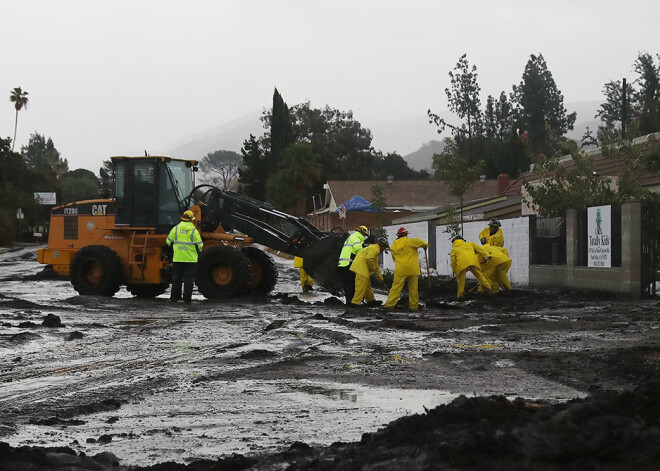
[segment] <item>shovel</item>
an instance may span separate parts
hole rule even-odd
[[[428,287],[431,288],[431,284],[430,271],[429,267],[428,256],[426,248],[424,248],[426,265],[428,282]]]

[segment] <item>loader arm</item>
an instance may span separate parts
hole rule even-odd
[[[236,230],[253,238],[255,242],[294,256],[301,256],[304,249],[327,235],[315,227],[306,220],[277,210],[268,204],[231,191],[223,190],[207,185],[200,185],[193,191],[197,191],[205,187],[210,188],[202,195],[202,219],[201,224],[202,230],[212,232],[220,224],[225,231]]]

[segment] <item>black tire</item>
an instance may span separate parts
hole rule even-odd
[[[196,278],[196,284],[200,293],[208,299],[216,299],[236,296],[244,292],[248,285],[250,277],[250,263],[246,256],[239,250],[233,247],[225,246],[216,246],[202,252],[198,260]]]
[[[256,247],[250,246],[246,246],[241,249],[242,253],[248,258],[250,265],[250,278],[247,289],[251,292],[255,292],[264,295],[270,293],[274,288],[278,279],[278,271],[273,259],[269,254]]]
[[[127,291],[128,291],[134,296],[141,298],[154,298],[164,293],[168,288],[170,284],[164,283],[162,284],[130,284],[126,286]]]
[[[123,272],[121,259],[116,252],[105,246],[93,245],[84,247],[78,251],[70,265],[70,276],[73,287],[81,295],[113,296],[120,288],[123,278]]]

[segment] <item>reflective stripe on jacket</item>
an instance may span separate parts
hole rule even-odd
[[[423,240],[418,238],[409,238],[406,236],[399,238],[392,243],[390,249],[395,265],[395,274],[404,277],[415,275],[421,275],[418,252],[418,248],[427,248],[429,244]]]
[[[198,259],[198,252],[203,251],[203,243],[199,232],[192,222],[183,221],[172,228],[166,240],[168,245],[173,247],[173,262],[182,262],[195,263]]]
[[[351,264],[352,255],[356,255],[361,250],[362,250],[365,237],[363,234],[358,231],[356,231],[348,237],[345,242],[343,246],[340,254],[338,263],[338,267],[345,267]]]

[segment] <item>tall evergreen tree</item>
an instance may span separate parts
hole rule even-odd
[[[28,167],[35,170],[46,173],[50,173],[54,178],[69,171],[67,159],[62,159],[51,138],[46,139],[44,136],[38,133],[32,133],[30,137],[28,144],[20,149]]]
[[[514,98],[516,102],[520,130],[528,133],[529,143],[532,152],[536,154],[553,155],[558,149],[552,138],[553,134],[560,137],[565,135],[567,131],[572,130],[576,117],[576,112],[568,114],[564,104],[564,99],[555,82],[543,57],[540,53],[538,56],[532,54],[526,65],[522,80],[518,86],[514,86]]]
[[[634,99],[636,111],[639,121],[639,131],[640,135],[648,134],[660,130],[660,64],[656,65],[652,56],[647,53],[640,53],[634,64],[634,70],[639,75],[636,81],[639,88],[634,94]]]
[[[520,171],[529,168],[529,158],[517,132],[515,110],[506,93],[502,92],[497,100],[492,96],[488,97],[483,117],[484,137],[483,155],[485,162],[485,174],[492,179],[502,172],[514,176],[518,175]]]
[[[270,127],[271,149],[269,163],[269,170],[271,174],[277,172],[279,168],[282,152],[290,145],[294,142],[290,113],[289,109],[276,87],[273,96],[273,105],[270,122]]]

